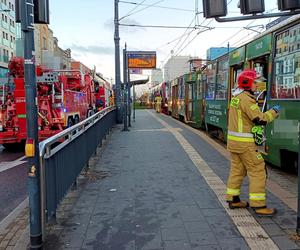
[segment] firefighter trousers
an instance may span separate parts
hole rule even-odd
[[[267,174],[264,160],[260,153],[254,148],[248,148],[250,149],[242,153],[235,153],[231,152],[231,165],[230,172],[227,184],[227,201],[232,201],[233,197],[240,195],[240,190],[244,177],[247,175],[249,179],[249,201],[251,207],[262,207],[266,206],[266,190],[265,192],[266,180]]]

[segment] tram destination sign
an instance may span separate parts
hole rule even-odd
[[[155,69],[156,67],[156,52],[154,51],[127,51],[128,67],[130,69]]]

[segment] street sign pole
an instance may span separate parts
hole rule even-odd
[[[128,96],[127,100],[128,99],[127,103],[128,105],[128,127],[131,127],[131,103],[133,103],[129,100],[132,100],[131,95],[131,87],[130,74],[130,70],[128,68],[128,62],[125,63],[127,64],[127,84]],[[127,57],[126,56],[126,60],[127,61]]]
[[[39,147],[38,132],[38,111],[37,102],[36,83],[35,60],[34,37],[34,7],[33,0],[20,1],[21,19],[21,28],[23,32],[24,40],[24,69],[25,81],[26,103],[27,139],[25,150],[28,162],[28,183],[29,203],[30,225],[30,241],[31,249],[42,249],[42,234],[41,211],[41,202],[40,179]]]
[[[300,196],[299,198],[300,192],[300,121],[298,121],[298,199],[297,216],[297,226],[296,231],[298,236],[300,236]]]
[[[124,116],[123,120],[124,124],[123,131],[129,131],[128,128],[128,114],[127,116],[128,108],[128,86],[127,67],[127,54],[126,56],[127,50],[127,46],[125,42],[125,47],[123,50],[123,76],[124,94],[124,107],[123,116]]]
[[[133,121],[135,121],[135,84],[133,84]]]

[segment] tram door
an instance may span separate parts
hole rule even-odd
[[[187,87],[185,92],[186,100],[186,117],[187,121],[190,121],[192,117],[193,111],[193,86],[192,82],[190,82],[186,85]]]
[[[230,68],[229,77],[229,85],[228,87],[230,91],[228,91],[228,97],[227,110],[227,114],[228,114],[229,114],[229,110],[230,102],[232,97],[232,93],[237,86],[237,78],[238,76],[242,71],[244,67],[244,64],[242,63],[240,64],[231,66]],[[227,115],[227,124],[228,124],[228,120],[229,116]]]
[[[265,101],[267,94],[267,84],[269,79],[268,78],[268,64],[269,60],[268,56],[263,56],[265,57],[260,57],[250,61],[250,68],[255,70],[257,73],[257,74],[259,77],[257,81],[257,93],[255,93],[259,96],[258,100],[258,104],[262,111],[264,110],[262,110],[266,105],[265,106]]]
[[[178,118],[178,85],[174,85],[176,86],[172,86],[172,116]]]
[[[232,96],[232,92],[237,86],[237,78],[238,76],[242,71],[244,67],[243,63],[238,65],[235,65],[230,67],[229,84],[229,89],[232,91],[228,91],[228,106],[229,104]]]

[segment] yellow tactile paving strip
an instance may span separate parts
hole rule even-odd
[[[284,203],[289,207],[296,212],[297,212],[297,196],[295,195],[283,188],[278,184],[274,181],[267,179],[267,184],[266,186],[268,191],[275,195],[277,197]],[[174,119],[175,122],[179,123],[186,128],[195,134],[196,134],[204,140],[215,148],[221,154],[227,159],[230,160],[230,153],[221,145],[210,138],[204,133],[201,131],[195,129]]]
[[[274,250],[279,249],[269,236],[256,220],[253,217],[248,210],[244,209],[230,210],[224,196],[224,191],[226,190],[226,186],[223,182],[213,171],[206,163],[203,159],[187,140],[179,133],[177,129],[170,126],[164,121],[150,112],[152,116],[156,118],[169,132],[173,134],[184,150],[197,168],[207,183],[215,193],[219,201],[222,205],[237,227],[239,231],[244,238],[251,249],[270,249]]]

